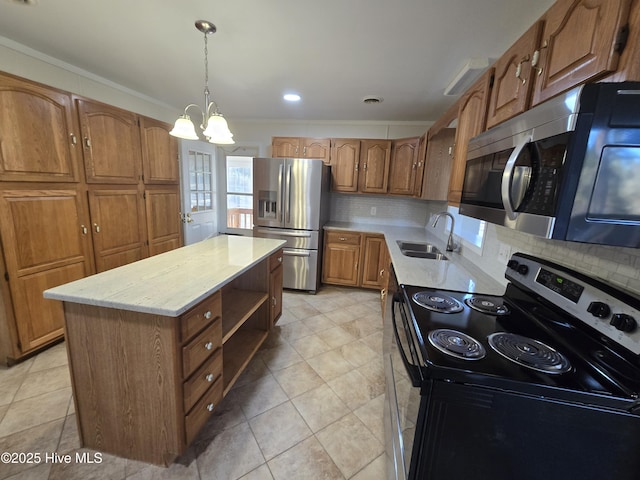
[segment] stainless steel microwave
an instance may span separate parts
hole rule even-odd
[[[640,248],[640,82],[586,84],[551,99],[471,139],[469,143],[460,209],[460,213],[513,229],[552,239],[628,247]]]

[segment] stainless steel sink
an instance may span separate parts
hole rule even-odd
[[[438,250],[434,245],[427,243],[421,243],[398,240],[397,243],[403,255],[410,257],[438,260],[447,260],[447,257]]]

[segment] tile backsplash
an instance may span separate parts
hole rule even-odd
[[[640,249],[614,247],[550,240],[527,234],[487,223],[484,242],[481,255],[464,246],[461,253],[476,265],[503,285],[507,283],[504,277],[505,261],[500,258],[500,249],[507,246],[510,253],[521,252],[548,259],[591,276],[599,277],[640,297]],[[367,195],[349,195],[332,193],[331,198],[331,220],[347,222],[428,228],[430,232],[445,240],[447,235],[444,230],[445,222],[440,222],[436,229],[427,226],[432,215],[447,208],[446,202],[430,202],[416,199]]]

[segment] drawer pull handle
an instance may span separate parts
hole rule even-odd
[[[206,408],[210,412],[214,410],[214,403],[209,403]]]
[[[344,237],[339,237],[340,242],[341,241],[345,241],[347,239]]]
[[[204,346],[206,350],[212,350],[213,348],[213,343],[211,342],[206,342]]]
[[[205,376],[206,381],[210,383],[211,382],[214,380],[214,375],[210,373]]]
[[[210,320],[212,317],[212,312],[210,311],[206,311],[204,314],[204,318],[208,320]]]

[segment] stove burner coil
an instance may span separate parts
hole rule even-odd
[[[571,370],[571,365],[566,357],[561,353],[541,342],[522,336],[516,334],[500,332],[492,334],[488,336],[489,345],[498,353],[504,357],[520,365],[540,372],[552,374],[560,374],[565,373]]]
[[[510,308],[499,300],[484,296],[477,296],[475,295],[466,299],[465,298],[465,303],[472,308],[483,313],[495,315],[505,315],[510,313]]]
[[[431,311],[442,313],[456,313],[462,311],[464,308],[460,302],[451,296],[432,293],[424,291],[413,294],[413,299],[417,304]]]
[[[460,359],[469,360],[477,360],[481,359],[485,356],[486,352],[483,346],[475,339],[463,333],[454,330],[446,329],[439,329],[429,332],[428,337],[429,342],[437,349],[446,354]]]

